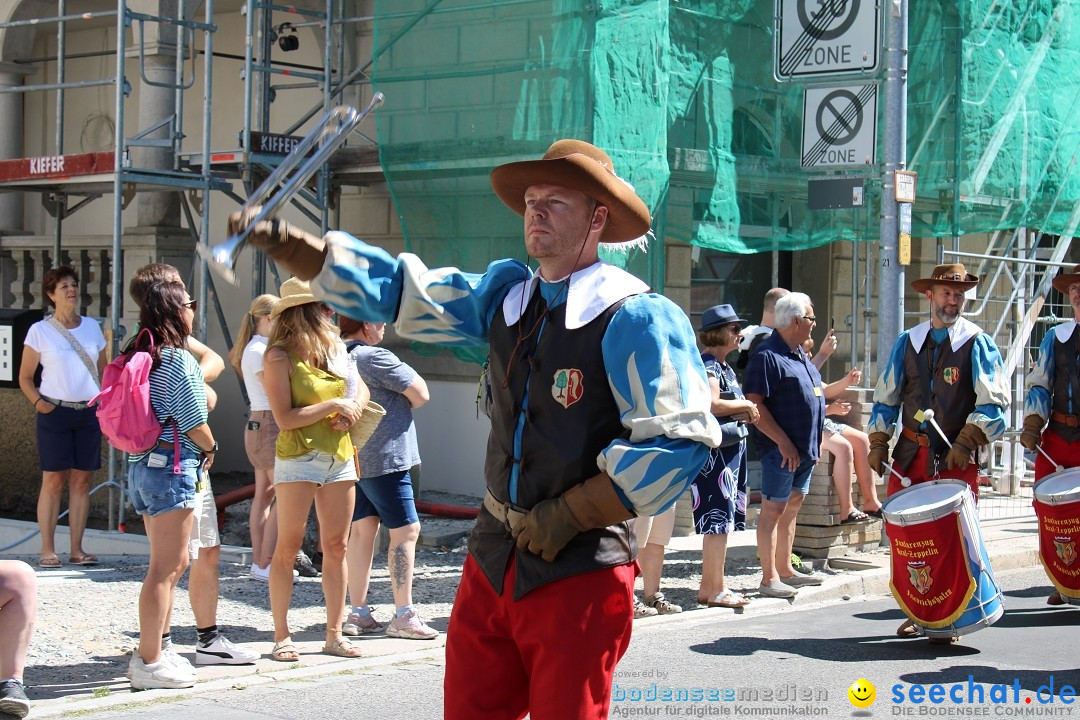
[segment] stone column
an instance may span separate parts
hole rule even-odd
[[[0,93],[0,128],[5,129],[0,135],[0,159],[16,159],[24,156],[23,114],[24,93]],[[24,222],[24,197],[22,193],[0,193],[0,234],[18,234],[25,233]],[[22,86],[26,76],[33,72],[25,66],[0,61],[0,86],[7,87]]]
[[[171,117],[176,114],[175,68],[177,27],[148,21],[145,25],[142,74],[134,68],[129,70],[129,80],[133,85],[138,84],[138,115],[137,126],[129,117],[125,123],[125,136],[130,137]],[[180,227],[180,202],[177,192],[142,191],[137,195],[136,208],[137,226],[142,229],[154,227]],[[147,169],[173,169],[173,152],[171,147],[156,148],[136,147],[132,149],[133,167]],[[129,4],[134,10],[161,17],[180,18],[178,3],[174,0],[135,0]],[[147,135],[145,139],[169,139],[169,127],[165,126]],[[139,47],[128,47],[127,57],[138,59]],[[142,75],[148,80],[162,85],[153,85],[143,81]]]

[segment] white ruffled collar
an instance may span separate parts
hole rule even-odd
[[[610,306],[627,297],[648,291],[649,287],[642,280],[621,269],[602,260],[586,268],[572,273],[567,292],[565,319],[565,329],[579,329],[595,319]],[[511,326],[516,324],[541,280],[538,274],[534,274],[530,279],[514,286],[503,301],[502,308],[506,325]]]
[[[1055,326],[1054,331],[1058,342],[1064,343],[1071,337],[1076,328],[1077,324],[1077,320],[1072,320]]]
[[[973,337],[979,334],[981,330],[978,326],[964,318],[960,318],[952,325],[947,328],[951,346],[954,350],[960,347]],[[913,348],[916,352],[920,351],[931,329],[931,322],[927,321],[916,326],[909,331],[909,339]]]

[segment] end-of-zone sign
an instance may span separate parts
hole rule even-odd
[[[878,70],[880,59],[880,17],[876,0],[775,0],[775,18],[777,27],[774,57],[775,78],[780,81],[803,81],[821,77],[849,74],[869,74]]]
[[[876,163],[877,85],[870,83],[862,86],[840,87],[813,87],[804,89],[804,102],[801,165],[805,169],[838,168],[870,165]]]

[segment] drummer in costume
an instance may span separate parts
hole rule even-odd
[[[966,291],[978,285],[978,277],[967,272],[962,264],[946,264],[935,267],[930,277],[912,281],[912,288],[925,295],[930,304],[930,319],[899,335],[877,384],[868,428],[870,444],[869,465],[881,476],[888,474],[888,495],[893,495],[903,487],[896,473],[911,479],[912,484],[941,479],[958,479],[967,482],[976,500],[978,496],[977,462],[972,461],[978,449],[1003,436],[1006,426],[1005,412],[1009,403],[1001,356],[991,337],[962,316]],[[917,412],[932,408],[935,420],[951,442],[946,443],[929,421],[916,419]],[[901,428],[893,455],[893,473],[888,470],[890,440],[899,421]],[[910,619],[896,631],[901,638],[918,634]]]
[[[1076,328],[1080,320],[1080,264],[1068,272],[1062,272],[1053,282],[1053,287],[1068,297],[1075,318],[1058,325],[1045,335],[1039,349],[1038,360],[1026,379],[1028,389],[1025,399],[1023,429],[1019,440],[1025,448],[1034,452],[1038,446],[1058,464],[1065,468],[1080,467],[1080,331]],[[1042,452],[1037,452],[1034,471],[1036,482],[1055,471],[1055,467]],[[1056,589],[1048,598],[1048,604],[1059,605],[1064,602]]]
[[[527,713],[538,720],[607,717],[614,668],[630,642],[636,552],[626,519],[663,512],[686,490],[722,436],[710,409],[710,391],[691,324],[681,309],[627,272],[598,259],[599,242],[623,245],[643,240],[651,222],[648,209],[629,184],[618,177],[606,152],[579,140],[560,140],[539,160],[498,166],[490,176],[498,198],[524,218],[525,248],[538,262],[538,273],[517,260],[497,260],[481,276],[451,268],[429,269],[413,254],[392,255],[339,231],[320,239],[278,221],[257,224],[252,242],[291,271],[311,281],[312,292],[338,312],[364,321],[393,322],[399,335],[432,343],[469,346],[491,343],[492,424],[485,467],[487,494],[474,530],[447,634],[443,716],[450,720],[523,717]],[[229,220],[233,230],[243,227],[252,215],[237,213]]]

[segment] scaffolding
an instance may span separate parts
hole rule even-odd
[[[366,67],[346,68],[349,41],[345,26],[373,20],[369,17],[341,17],[335,11],[341,0],[326,0],[322,9],[307,9],[254,0],[244,0],[245,38],[243,57],[215,52],[215,1],[205,0],[201,19],[183,16],[185,3],[180,3],[179,16],[157,15],[132,9],[133,0],[116,0],[116,8],[69,12],[67,0],[56,0],[55,16],[14,19],[0,24],[3,32],[39,32],[45,27],[56,27],[56,57],[27,60],[27,65],[55,59],[56,75],[51,81],[0,87],[2,94],[53,93],[56,105],[54,142],[51,155],[0,160],[0,193],[40,193],[46,210],[54,219],[52,252],[42,263],[54,266],[64,263],[64,220],[95,200],[112,195],[112,251],[95,259],[102,278],[101,295],[108,293],[113,355],[118,351],[124,336],[123,305],[124,209],[142,192],[175,192],[193,243],[207,245],[213,234],[209,226],[212,195],[217,191],[240,203],[273,171],[299,139],[292,135],[307,122],[328,112],[349,86],[365,78]],[[338,222],[342,185],[365,185],[382,179],[373,139],[365,137],[365,145],[344,149],[322,167],[313,188],[301,189],[291,204],[324,231]],[[91,87],[111,88],[114,101],[113,150],[65,154],[65,92]],[[214,57],[243,60],[243,124],[238,134],[239,148],[216,152],[212,146]],[[188,284],[198,295],[198,337],[206,342],[208,309],[212,307],[228,347],[232,345],[228,323],[206,263],[194,251]],[[172,110],[150,126],[134,132],[124,106],[133,89],[133,79],[145,88],[172,93]],[[274,44],[306,27],[322,29],[322,66],[311,67],[271,59]],[[302,112],[299,119],[281,132],[273,132],[269,108],[279,92],[318,87],[320,101]],[[115,48],[76,56],[66,50],[69,29],[111,22],[116,34]],[[125,528],[124,457],[110,446],[108,461],[108,529]],[[185,146],[184,103],[196,83],[196,58],[202,57],[201,133],[197,151]],[[68,80],[68,63],[90,56],[114,57],[113,73],[92,79]],[[176,55],[170,78],[160,79],[148,70],[147,47],[151,42],[172,47]],[[268,266],[278,284],[275,267],[259,253],[252,253],[252,296],[266,291]],[[139,58],[136,71],[128,73],[127,58]],[[283,49],[296,49],[298,39],[281,44]]]

